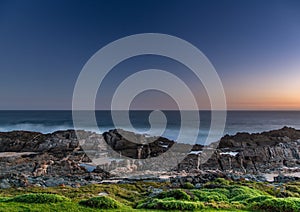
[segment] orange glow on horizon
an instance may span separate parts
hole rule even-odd
[[[247,94],[241,95],[227,95],[227,103],[228,109],[264,109],[277,110],[275,109],[282,110],[300,110],[300,96],[299,92],[290,92],[278,94],[276,92],[275,94],[271,92],[267,94],[263,93],[255,93],[251,95]]]

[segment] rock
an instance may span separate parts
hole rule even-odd
[[[196,183],[195,185],[195,189],[199,189],[202,188],[202,184],[200,183]]]
[[[11,186],[8,179],[3,179],[1,180],[0,181],[0,188],[3,189],[11,188]]]
[[[188,177],[187,176],[186,181],[191,183],[195,180],[191,177]]]
[[[114,173],[117,177],[121,173],[130,178],[131,174],[142,175],[154,175],[146,171],[153,168],[158,170],[167,164],[166,160],[160,160],[158,164],[148,163],[148,159],[162,155],[173,158],[172,153],[188,147],[193,153],[186,156],[183,161],[174,161],[173,170],[177,176],[169,179],[174,186],[179,186],[189,182],[195,185],[202,184],[220,177],[236,180],[244,180],[266,181],[261,173],[271,173],[288,170],[300,170],[300,131],[292,128],[284,127],[284,128],[267,132],[250,134],[246,133],[238,133],[232,136],[227,135],[221,138],[218,148],[215,143],[208,146],[181,144],[175,149],[168,151],[176,142],[162,137],[150,137],[121,130],[110,130],[102,135],[90,132],[79,131],[80,138],[78,139],[74,130],[60,131],[48,134],[22,131],[0,132],[0,188],[35,186],[51,186],[64,185],[73,187],[95,183],[100,183],[112,177]],[[107,163],[103,163],[90,172],[80,164],[93,164],[84,151],[90,151],[92,156],[103,155],[103,159],[112,154],[126,156],[127,160],[107,160]],[[200,163],[204,148],[209,149],[217,149],[206,163]],[[278,176],[275,180],[279,182],[287,180],[300,180],[296,178]],[[134,160],[139,158],[144,160]]]
[[[107,132],[103,133],[103,136],[108,145],[112,147],[112,149],[116,151],[120,154],[127,157],[134,159],[143,159],[151,157],[156,157],[162,154],[172,147],[174,141],[161,137],[148,137],[145,135],[137,134],[119,129],[111,130]]]
[[[18,131],[0,133],[0,177],[2,183],[1,187],[25,187],[30,185],[43,187],[46,186],[57,186],[63,184],[69,185],[74,187],[77,186],[89,184],[89,182],[81,179],[88,175],[88,171],[83,167],[80,166],[81,163],[87,163],[91,162],[82,149],[76,136],[75,131],[71,130],[59,131],[49,134],[44,134],[32,132]],[[103,136],[91,132],[79,131],[81,134],[81,138],[85,138],[86,141],[92,140],[96,141]],[[107,178],[109,173],[102,173],[99,169],[98,173],[94,173],[94,178],[97,182]]]
[[[150,192],[149,197],[153,197],[158,195],[159,194],[163,192],[163,189],[155,188],[151,186],[148,188],[148,192]]]
[[[300,180],[300,178],[295,176],[286,176],[281,174],[279,175],[274,177],[274,182],[283,183],[298,181]]]
[[[97,194],[99,195],[97,196],[107,196],[109,194],[105,192],[101,192]]]
[[[45,180],[44,184],[48,187],[53,187],[65,184],[66,182],[64,178],[50,178],[47,180]]]
[[[93,173],[100,173],[104,178],[108,178],[112,176],[111,175],[108,171],[104,170],[99,166],[97,166],[93,171]]]
[[[218,148],[207,162],[203,164],[197,164],[197,155],[188,155],[179,167],[179,170],[185,169],[186,170],[196,169],[200,166],[202,170],[220,170],[224,172],[241,172],[245,174],[255,174],[275,171],[280,170],[286,167],[295,168],[300,167],[300,144],[299,146],[300,131],[292,128],[284,127],[284,128],[267,132],[250,134],[248,133],[238,133],[232,136],[227,135],[221,138]]]

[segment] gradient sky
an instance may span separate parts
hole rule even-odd
[[[255,0],[231,1],[165,1],[129,1],[69,1],[53,0],[49,1],[31,0],[22,1],[8,0],[0,0],[0,109],[71,109],[73,89],[77,78],[83,66],[94,53],[110,42],[128,35],[150,32],[170,34],[188,41],[200,49],[211,60],[223,83],[229,109],[243,109],[300,110],[300,1]],[[188,83],[196,94],[200,109],[205,109],[209,107],[204,89],[183,66],[165,58],[147,57],[137,57],[118,65],[107,79],[97,98],[97,109],[108,109],[113,90],[122,79],[134,71],[149,68],[166,69],[178,75]],[[156,92],[140,94],[132,103],[134,109],[146,109],[151,108],[174,109],[174,103],[171,98]]]

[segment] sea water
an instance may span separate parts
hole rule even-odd
[[[227,134],[232,135],[238,132],[247,132],[251,133],[279,129],[285,126],[294,127],[292,128],[300,129],[300,111],[227,111],[226,125],[222,135]],[[16,130],[20,130],[33,131],[45,133],[51,133],[58,130],[62,130],[73,129],[72,111],[0,111],[0,131],[4,132]],[[92,111],[86,113],[95,115],[97,122],[97,126],[91,125],[88,120],[83,119],[80,125],[80,129],[102,133],[110,129],[114,129],[115,125],[111,115],[111,111]],[[129,113],[130,121],[136,132],[145,132],[150,129],[149,116],[152,111],[116,111],[121,118],[124,114]],[[180,130],[181,118],[180,111],[162,111],[165,115],[167,121],[165,130],[162,135],[163,136],[173,140],[177,138]],[[211,111],[199,111],[200,118],[199,131],[197,139],[197,143],[203,143],[207,136],[210,128],[211,120]],[[189,116],[191,127],[194,127],[193,123],[197,122],[196,118]],[[120,126],[126,130],[129,126]],[[187,139],[186,143],[189,143],[188,138]]]

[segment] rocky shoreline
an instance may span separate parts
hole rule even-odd
[[[274,182],[282,182],[299,180],[300,166],[300,130],[284,127],[284,128],[267,132],[251,134],[247,133],[238,133],[232,136],[227,135],[222,137],[217,148],[214,143],[208,146],[195,145],[190,147],[185,144],[179,144],[166,138],[158,137],[148,137],[144,135],[139,135],[121,130],[111,130],[100,135],[92,132],[80,131],[76,134],[74,130],[59,131],[49,134],[22,131],[0,132],[0,188],[36,186],[46,187],[59,186],[70,186],[75,187],[95,183],[111,183],[143,180],[162,181],[168,181],[175,184],[182,184],[189,182],[197,186],[208,181],[221,177],[234,180],[243,180],[264,181],[271,180],[266,176],[275,175]],[[174,165],[173,169],[167,172],[159,170],[160,164],[148,164],[147,160],[166,154],[173,145],[177,145],[181,148],[191,148],[189,154],[179,163]],[[117,159],[112,161],[108,161],[95,167],[89,156],[93,155],[96,159],[113,155],[122,155],[126,160]],[[202,162],[208,148],[216,148],[209,160]],[[147,171],[148,168],[154,168],[158,167],[156,172]],[[137,142],[129,142],[128,137],[135,140]],[[90,154],[85,153],[90,150],[95,151]],[[150,143],[146,141],[154,140]]]

